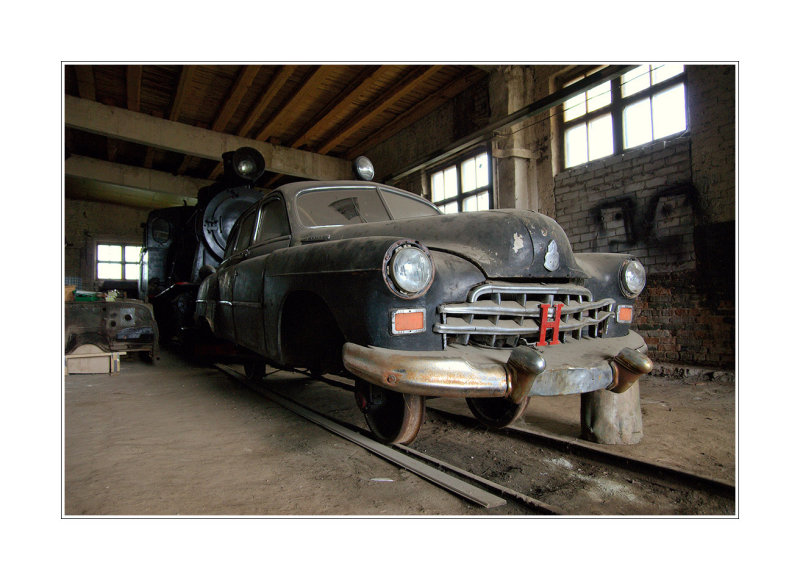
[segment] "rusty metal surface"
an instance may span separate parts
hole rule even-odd
[[[528,395],[535,379],[546,370],[546,361],[539,352],[533,349],[522,346],[513,349],[506,365],[506,368],[510,376],[511,390],[509,397],[514,403],[518,404],[522,402]]]
[[[135,300],[122,300],[124,301],[65,302],[65,333],[64,338],[65,352],[69,353],[82,344],[94,344],[106,352],[121,352],[140,351],[149,352],[154,358],[157,354],[158,342],[158,331],[151,305]]]
[[[438,352],[418,352],[396,351],[374,347],[365,347],[351,343],[345,343],[343,350],[343,360],[346,368],[355,375],[370,383],[380,385],[390,390],[420,395],[448,397],[473,397],[490,396],[499,397],[506,396],[510,390],[510,385],[504,365],[475,363],[462,358],[440,357]]]
[[[514,381],[531,382],[527,395],[543,395],[548,396],[583,393],[609,388],[615,386],[612,360],[624,349],[635,350],[639,355],[646,347],[643,339],[636,332],[624,337],[585,340],[568,344],[556,345],[533,351],[542,359],[529,364],[509,364],[512,351],[457,345],[445,351],[409,352],[362,346],[351,343],[345,344],[343,351],[344,366],[356,376],[391,390],[421,395],[445,397],[503,397],[512,395]]]
[[[650,373],[653,368],[653,363],[646,355],[641,352],[628,348],[623,348],[614,358],[611,362],[611,366],[614,374],[612,384],[607,388],[616,393],[622,393],[628,390],[640,376]]]

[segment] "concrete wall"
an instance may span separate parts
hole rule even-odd
[[[147,219],[148,211],[95,202],[68,199],[64,200],[65,278],[80,279],[79,290],[97,290],[94,278],[95,249],[96,243],[124,243],[141,244],[143,237],[142,223]]]
[[[659,141],[575,168],[561,171],[556,109],[525,120],[491,136],[495,182],[495,206],[534,209],[557,219],[566,231],[576,251],[612,251],[630,253],[642,260],[648,271],[648,285],[638,303],[635,327],[645,338],[656,361],[731,368],[735,362],[735,244],[736,138],[735,67],[726,65],[705,65],[686,67],[689,131],[678,138]],[[377,161],[378,175],[386,175],[469,134],[482,119],[496,120],[557,90],[560,75],[567,76],[573,67],[537,66],[499,66],[487,79],[366,155]],[[425,196],[428,184],[424,169],[398,181],[397,185]],[[382,163],[392,169],[381,170]]]

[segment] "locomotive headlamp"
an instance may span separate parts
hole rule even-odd
[[[354,161],[354,170],[359,179],[369,181],[373,179],[375,174],[373,164],[367,157],[359,156]]]
[[[255,172],[255,164],[252,159],[247,158],[239,161],[237,168],[237,172],[241,175],[250,175]]]
[[[410,241],[397,242],[388,250],[384,261],[386,266],[384,271],[387,284],[395,293],[405,298],[415,298],[426,292],[432,282],[434,274],[434,269],[432,260],[426,249]]]
[[[256,149],[248,147],[243,147],[233,152],[232,161],[232,167],[237,177],[252,182],[256,181],[264,172],[265,168],[265,162],[263,156]]]
[[[620,283],[624,295],[630,298],[636,297],[641,293],[645,286],[646,280],[646,274],[643,266],[637,259],[631,259],[624,262],[620,269]]]

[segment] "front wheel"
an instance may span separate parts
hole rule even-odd
[[[526,397],[522,402],[518,404],[508,399],[502,398],[466,398],[467,404],[474,417],[481,423],[486,426],[492,428],[500,428],[508,426],[523,414],[528,404],[529,398]]]
[[[395,443],[406,444],[411,442],[416,438],[425,419],[425,402],[422,396],[401,393],[389,390],[358,380],[356,384],[355,394],[357,403],[364,415],[369,428],[378,440],[384,443],[391,444]]]

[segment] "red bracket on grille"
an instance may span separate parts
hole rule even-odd
[[[541,304],[540,307],[542,313],[541,317],[540,332],[540,336],[537,345],[542,346],[560,344],[559,337],[559,329],[562,304],[557,304],[554,318],[551,322],[549,319],[549,304]],[[553,339],[549,344],[546,340],[547,329],[553,329]]]

